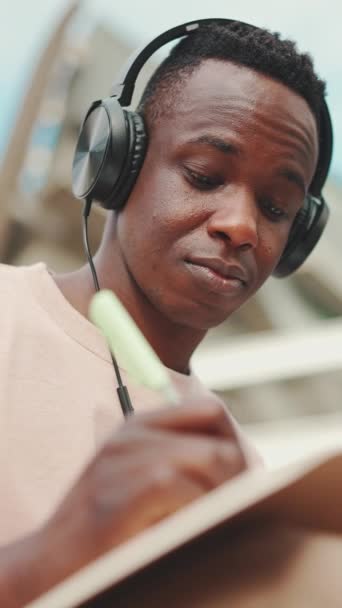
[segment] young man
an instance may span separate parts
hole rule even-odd
[[[0,470],[2,505],[0,536],[5,545],[0,552],[0,604],[17,608],[106,550],[255,463],[257,457],[220,401],[205,389],[190,371],[190,357],[210,327],[218,325],[255,293],[277,265],[287,243],[290,230],[315,173],[318,156],[318,119],[325,85],[315,76],[309,57],[299,55],[292,44],[262,30],[236,25],[211,25],[180,42],[147,87],[140,106],[149,136],[148,149],[139,176],[122,211],[109,213],[101,246],[94,260],[101,287],[115,291],[166,366],[183,397],[182,408],[160,408],[151,394],[128,383],[136,415],[122,426],[122,413],[116,397],[112,362],[103,338],[86,317],[94,289],[89,266],[64,276],[51,275],[42,263],[31,268],[1,268],[1,303],[0,416],[2,464]]]

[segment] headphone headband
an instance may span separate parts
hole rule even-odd
[[[316,170],[310,187],[310,193],[316,197],[320,197],[322,192],[323,187],[329,172],[332,157],[333,147],[333,131],[331,118],[327,104],[324,98],[323,99],[320,115],[319,136],[319,153]]]
[[[135,85],[138,76],[142,68],[149,58],[159,49],[168,43],[187,35],[197,30],[200,26],[215,23],[220,23],[225,24],[235,22],[231,19],[217,18],[207,18],[188,22],[174,27],[159,35],[147,44],[140,48],[131,55],[112,87],[110,95],[117,97],[121,106],[126,107],[131,103]],[[253,26],[249,27],[257,29]]]

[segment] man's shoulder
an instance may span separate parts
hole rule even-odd
[[[2,296],[8,292],[12,291],[14,287],[18,285],[18,282],[22,282],[22,269],[19,267],[12,266],[5,264],[0,263],[0,291]]]
[[[0,289],[5,290],[13,286],[17,287],[21,284],[24,284],[31,273],[35,271],[40,270],[44,268],[44,264],[40,263],[35,264],[31,266],[16,266],[0,263]]]
[[[1,263],[0,264],[0,277],[6,276],[10,276],[16,274],[20,268],[21,267],[12,266],[7,264]]]
[[[44,264],[39,263],[31,266],[13,266],[5,264],[0,264],[0,308],[2,317],[7,310],[8,315],[13,316],[18,309],[26,306],[30,300],[31,285],[32,281],[37,281],[39,273],[44,269]]]

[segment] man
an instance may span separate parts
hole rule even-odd
[[[112,433],[122,420],[110,357],[104,340],[86,318],[94,287],[88,266],[68,275],[54,276],[41,263],[33,268],[1,269],[2,339],[0,366],[2,455],[1,479],[2,513],[0,527],[3,547],[0,553],[0,605],[21,606],[108,549],[255,463],[257,457],[230,415],[190,372],[190,357],[210,327],[218,325],[255,293],[276,267],[288,240],[290,230],[314,175],[318,157],[318,118],[325,85],[315,75],[309,58],[298,54],[293,45],[271,34],[236,23],[230,26],[212,25],[180,42],[152,79],[140,104],[149,136],[148,150],[137,180],[122,211],[110,212],[95,263],[100,285],[116,292],[170,372],[182,395],[184,407],[160,409],[149,393],[129,384],[136,415]]]

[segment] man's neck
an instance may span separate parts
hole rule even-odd
[[[101,288],[110,289],[118,296],[166,367],[182,373],[189,373],[189,362],[192,354],[205,335],[204,331],[197,330],[172,322],[154,308],[129,275],[122,262],[114,252],[112,256],[108,256],[108,245],[100,248],[94,260],[99,282]],[[63,275],[58,275],[54,277],[57,285],[70,304],[81,314],[87,317],[90,301],[95,292],[94,285],[89,265],[74,272]]]

